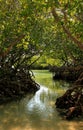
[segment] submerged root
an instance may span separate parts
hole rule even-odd
[[[65,114],[66,119],[71,119],[75,117],[77,117],[83,115],[83,85],[77,85],[79,86],[75,86],[72,88],[67,90],[64,95],[58,98],[57,99],[55,105],[56,103],[56,107],[62,109],[62,110],[65,109],[65,111],[64,116]]]

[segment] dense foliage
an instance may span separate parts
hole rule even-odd
[[[46,57],[44,61],[46,65],[50,64],[54,64],[59,65],[64,63],[68,64],[66,63],[82,62],[83,53],[82,50],[83,42],[82,44],[83,38],[82,30],[83,26],[82,12],[83,10],[82,5],[82,1],[80,0],[79,2],[75,0],[71,2],[68,0],[61,1],[55,0],[57,1],[53,0],[52,1],[48,0],[44,1],[36,0],[28,1],[30,0],[16,0],[18,1],[12,0],[1,0],[0,3],[0,31],[0,58],[1,62],[0,64],[2,64],[5,62],[10,63],[12,68],[12,66],[17,69],[21,65],[27,64],[30,68],[30,64],[34,64],[32,62],[36,61],[37,58],[41,57],[43,53]],[[43,61],[44,57],[43,59],[42,57],[42,63]],[[49,59],[49,64],[48,61],[48,57]],[[42,64],[41,61],[40,64]],[[49,54],[50,51],[50,56]]]

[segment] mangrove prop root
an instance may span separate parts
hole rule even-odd
[[[58,98],[57,99],[55,104],[57,108],[59,108],[63,110],[64,108],[65,110],[65,115],[66,119],[70,119],[74,117],[77,117],[83,115],[83,85],[78,85],[76,86],[75,86],[67,90],[64,95]]]

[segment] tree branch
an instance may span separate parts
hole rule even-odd
[[[64,18],[64,20],[65,24],[61,24],[61,23],[60,19],[57,13],[56,14],[56,10],[55,7],[52,7],[52,15],[53,15],[56,22],[57,22],[58,24],[59,22],[62,27],[65,33],[67,34],[68,38],[70,38],[70,40],[71,40],[76,44],[77,44],[81,51],[82,50],[83,52],[83,43],[80,41],[75,37],[74,37],[68,28],[67,25],[65,25],[67,21],[66,12],[65,14],[63,10]]]
[[[23,37],[24,39],[25,35],[21,35],[21,36],[15,39],[7,49],[6,51],[0,54],[0,57],[4,58],[10,51],[13,47],[15,45],[19,42],[17,41],[21,41]]]

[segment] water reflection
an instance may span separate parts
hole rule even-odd
[[[64,89],[63,86],[64,84],[60,82],[56,81],[58,82],[54,83],[56,85],[54,86],[52,85],[53,83],[52,79],[48,77],[51,77],[51,74],[46,72],[39,73],[37,71],[36,75],[36,81],[43,85],[41,85],[41,89],[34,95],[29,95],[25,97],[27,98],[21,99],[23,100],[17,102],[13,102],[6,104],[0,106],[0,130],[58,130],[83,130],[83,120],[75,121],[66,121],[62,118],[60,117],[58,112],[56,111],[55,104],[55,99],[64,92],[66,88],[66,83]],[[38,81],[40,76],[42,78],[43,78],[42,80]],[[47,83],[45,82],[48,82],[47,88],[45,87]],[[38,76],[37,74],[38,73]]]
[[[41,114],[41,117],[45,119],[46,118],[44,117],[49,118],[50,112],[52,116],[53,109],[52,106],[54,107],[55,97],[53,101],[53,96],[49,96],[53,94],[53,92],[47,88],[42,86],[41,86],[40,90],[36,93],[34,97],[28,102],[27,107],[28,111],[35,113],[34,112],[37,114],[37,112],[40,116]],[[54,98],[56,95],[55,93],[55,95]]]

